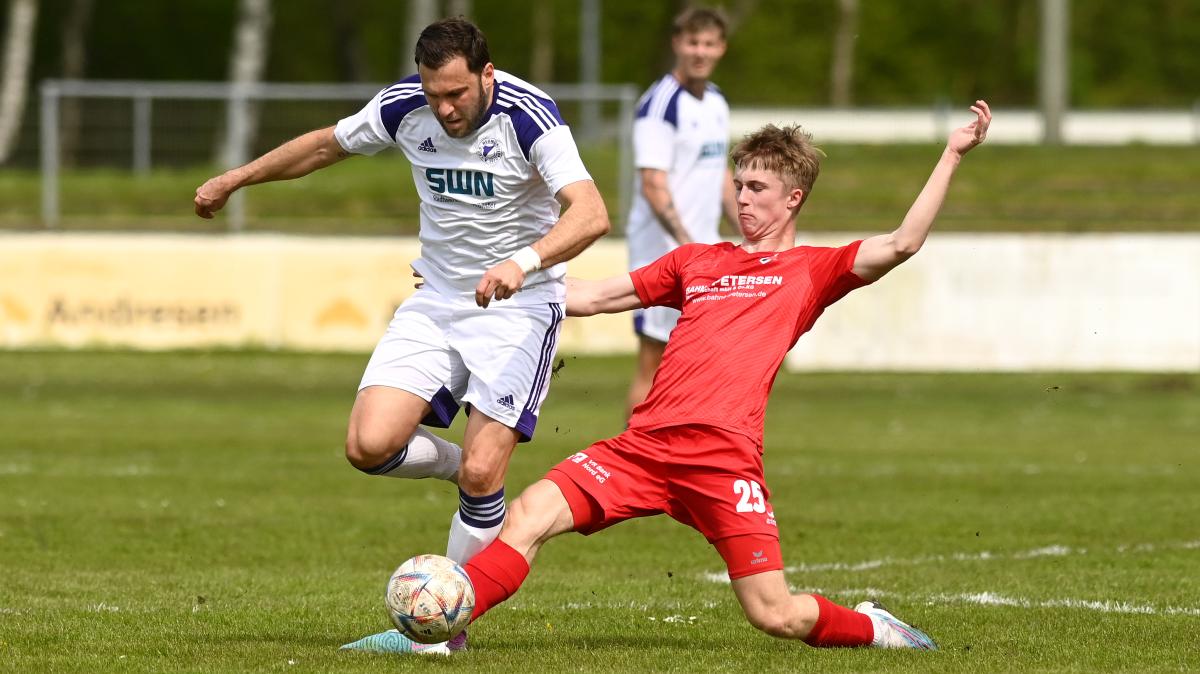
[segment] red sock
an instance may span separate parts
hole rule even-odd
[[[834,603],[822,596],[813,594],[819,609],[818,617],[815,625],[804,641],[812,647],[853,647],[870,645],[874,637],[874,628],[870,617]]]
[[[467,562],[464,568],[475,589],[476,601],[471,620],[473,622],[494,606],[502,602],[514,594],[528,575],[530,567],[524,557],[513,548],[497,538],[490,545]]]

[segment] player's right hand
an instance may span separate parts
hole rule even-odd
[[[215,213],[224,206],[233,190],[226,188],[223,175],[210,179],[196,189],[196,195],[194,201],[195,214],[206,219],[212,219]]]
[[[515,261],[509,259],[487,270],[477,287],[475,293],[475,299],[478,306],[486,308],[493,299],[498,300],[508,299],[522,288],[526,275]]]

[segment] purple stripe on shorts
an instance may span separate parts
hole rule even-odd
[[[522,436],[522,442],[527,442],[532,439],[537,417],[532,411],[537,408],[546,380],[550,373],[558,333],[557,328],[562,320],[562,309],[557,303],[549,303],[552,315],[551,322],[543,338],[542,351],[535,372],[535,377],[525,406],[515,428]]]
[[[449,390],[443,386],[434,395],[429,402],[433,411],[422,420],[422,425],[440,428],[449,428],[459,409],[458,404]]]

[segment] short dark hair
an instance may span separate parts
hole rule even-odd
[[[712,29],[718,30],[722,39],[725,40],[728,27],[728,22],[723,12],[718,8],[697,7],[693,6],[686,9],[676,16],[673,22],[672,36],[676,36],[686,33],[694,33]]]
[[[479,74],[491,60],[486,38],[482,31],[468,20],[460,16],[441,20],[427,26],[421,33],[416,43],[414,56],[417,66],[424,66],[431,69],[440,68],[456,57],[461,56],[465,58],[470,72]]]

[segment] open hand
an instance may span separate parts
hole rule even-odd
[[[978,100],[970,108],[978,117],[966,126],[953,130],[948,141],[947,148],[961,156],[971,149],[984,141],[992,118],[988,104],[982,100]]]

